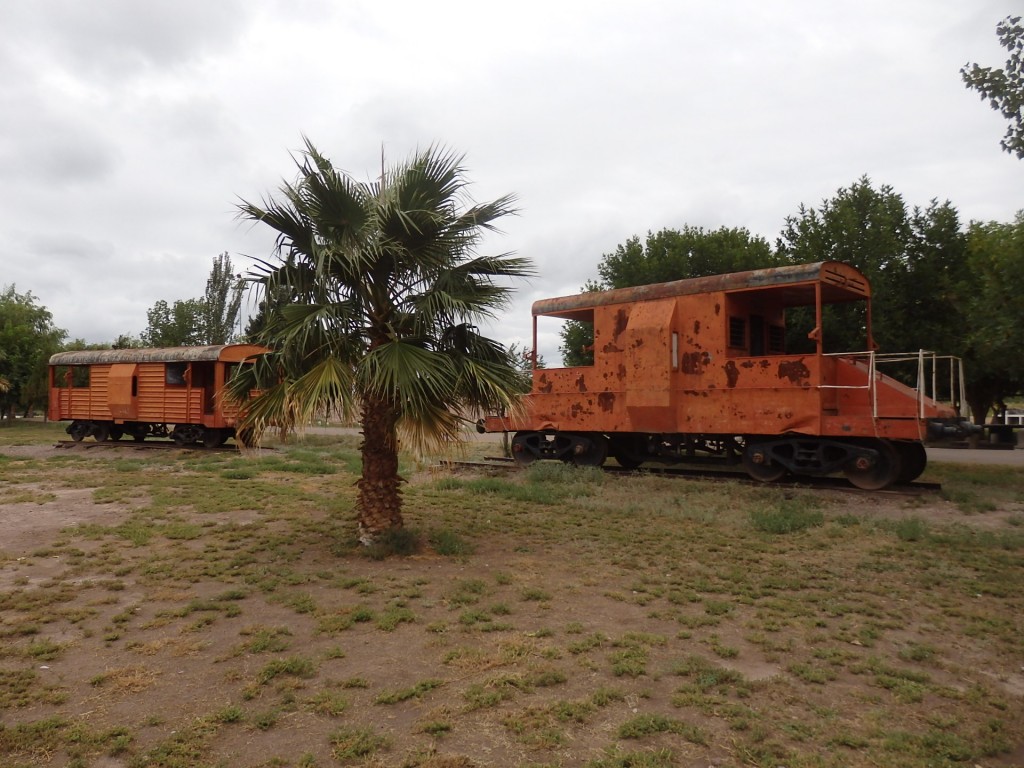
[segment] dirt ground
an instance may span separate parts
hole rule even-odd
[[[344,645],[289,603],[240,597],[238,614],[224,609],[223,584],[199,580],[190,585],[169,577],[167,591],[154,593],[135,584],[131,576],[118,577],[91,572],[89,557],[111,554],[99,541],[75,540],[73,548],[54,547],[66,530],[89,525],[115,526],[126,516],[126,505],[95,503],[91,488],[29,489],[54,494],[51,500],[2,503],[0,589],[26,591],[58,584],[82,588],[87,597],[69,600],[89,617],[44,627],[38,637],[63,649],[53,661],[39,654],[35,686],[63,690],[68,698],[56,705],[38,701],[27,708],[0,710],[0,725],[31,722],[41,712],[70,713],[95,731],[132,724],[132,757],[98,748],[77,764],[65,749],[37,752],[8,765],[86,765],[95,768],[125,768],[138,765],[323,766],[346,762],[324,745],[322,718],[335,702],[355,725],[390,732],[439,733],[409,753],[364,759],[371,765],[431,765],[440,768],[542,764],[580,765],[598,759],[624,715],[642,712],[671,696],[669,685],[657,678],[592,716],[572,736],[593,741],[593,751],[578,743],[552,749],[517,738],[509,722],[469,713],[472,726],[441,733],[458,708],[444,696],[412,695],[407,706],[381,708],[365,692],[409,690],[445,672],[444,686],[455,688],[463,681],[486,679],[489,690],[501,692],[496,675],[511,668],[540,687],[558,658],[547,638],[549,626],[585,628],[585,636],[625,637],[641,626],[646,636],[675,636],[677,622],[655,618],[642,600],[610,599],[605,584],[581,582],[575,562],[551,560],[544,552],[510,550],[499,541],[481,542],[470,562],[428,554],[388,563],[362,559],[346,563],[342,576],[357,590],[366,584],[392,592],[394,605],[414,594],[420,629],[402,625],[385,634],[368,622],[345,631]],[[452,584],[487,582],[488,604],[508,603],[531,592],[561,595],[554,617],[550,602],[521,597],[515,604],[515,640],[496,632],[494,642],[467,643],[448,627],[425,640],[422,625],[440,624],[450,610]],[[998,530],[1020,510],[995,510],[991,514],[967,516],[937,496],[910,507],[903,498],[878,495],[871,500],[871,514],[896,520],[913,517]],[[287,652],[322,659],[316,676],[333,681],[314,706],[290,706],[305,695],[301,673],[260,684],[270,657],[239,645],[257,636]],[[753,647],[742,622],[734,622],[714,633],[714,642],[739,651],[723,664],[753,683],[777,678],[786,668],[786,655]],[[697,748],[665,736],[663,742],[674,747],[678,764],[702,768],[778,763],[745,761],[725,739]],[[996,668],[979,644],[962,645],[960,665],[977,656],[979,673],[1018,704],[1024,706],[1024,663]],[[342,614],[337,577],[296,587],[313,605]],[[560,699],[579,702],[600,682],[598,672],[585,668],[560,683]],[[247,725],[206,739],[202,718],[244,706]],[[303,555],[302,573],[322,573],[338,567],[328,548],[311,540]],[[200,746],[192,753],[141,762],[137,757],[178,736]],[[1024,764],[1024,737],[1017,733],[1017,750],[985,761],[984,768]],[[826,690],[812,690],[822,708],[856,681],[842,675]],[[0,449],[11,456],[45,458],[56,450],[49,446],[19,446]],[[241,510],[222,520],[206,518],[203,524],[257,525],[257,515]],[[836,493],[834,511],[859,511],[864,496]],[[984,462],[1021,462],[1024,451],[983,451]],[[182,542],[169,557],[202,551],[202,539]],[[195,611],[175,614],[170,607],[201,603]],[[132,628],[130,645],[119,640],[120,627]],[[932,455],[932,460],[966,460],[959,454]],[[669,652],[652,641],[652,659]],[[461,687],[466,697],[474,690],[467,681]],[[886,610],[899,610],[880,595]],[[963,685],[950,673],[949,686]],[[261,711],[270,725],[260,726]]]

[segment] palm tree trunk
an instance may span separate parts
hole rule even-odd
[[[358,493],[356,508],[360,542],[366,545],[372,544],[383,532],[402,527],[400,479],[398,472],[398,442],[396,432],[397,412],[389,403],[381,399],[367,398],[362,405],[363,442],[360,447],[362,456],[362,476],[357,483]]]

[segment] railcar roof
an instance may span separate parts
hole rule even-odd
[[[632,303],[692,294],[765,289],[777,289],[784,292],[781,298],[784,305],[791,306],[814,303],[813,284],[822,283],[823,299],[829,303],[858,300],[870,297],[870,286],[866,277],[854,267],[842,262],[824,261],[814,263],[723,274],[605,291],[588,292],[570,296],[539,300],[533,304],[533,315],[566,315],[600,306]]]
[[[80,350],[63,352],[52,355],[49,361],[50,365],[75,365],[154,362],[178,362],[211,361],[239,362],[267,352],[268,348],[259,345],[241,344],[184,347],[108,349],[104,350]]]

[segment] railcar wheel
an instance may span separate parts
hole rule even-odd
[[[225,441],[227,437],[225,430],[217,429],[209,429],[204,432],[202,441],[205,448],[212,449],[220,447]]]
[[[598,467],[602,466],[608,455],[608,442],[604,435],[595,435],[591,436],[580,436],[580,442],[576,445],[571,462],[578,466],[591,466]]]
[[[922,474],[927,464],[927,453],[923,444],[914,442],[897,442],[894,446],[898,454],[901,466],[897,482],[903,484],[912,482]]]
[[[110,425],[104,422],[96,422],[93,424],[92,433],[93,437],[96,442],[103,442],[107,441],[110,435]]]
[[[611,454],[620,466],[626,469],[634,469],[640,466],[644,463],[640,442],[638,438],[630,436],[612,436],[611,441],[610,450]]]
[[[863,442],[863,446],[877,451],[879,455],[876,462],[868,466],[865,460],[857,459],[844,470],[845,477],[855,486],[863,490],[880,490],[894,483],[900,477],[901,469],[900,457],[897,451],[889,441],[878,439]]]
[[[109,435],[109,439],[112,441],[120,441],[124,433],[121,427],[114,426],[110,428]]]
[[[175,424],[174,428],[171,432],[171,437],[175,445],[190,445],[196,442],[199,442],[201,437],[200,432],[202,428],[192,424]]]
[[[786,474],[787,470],[783,465],[771,461],[768,451],[759,447],[755,442],[747,445],[742,454],[742,462],[744,469],[752,479],[762,482],[769,483],[778,481]]]
[[[90,430],[88,422],[73,421],[66,431],[74,442],[80,442],[89,434]]]
[[[529,440],[531,435],[536,437],[535,433],[516,433],[513,437],[511,444],[511,451],[512,457],[516,464],[523,466],[528,466],[536,460],[536,454],[530,449]]]

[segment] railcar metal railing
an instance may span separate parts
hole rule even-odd
[[[849,359],[856,362],[863,360],[867,370],[867,382],[862,385],[846,385],[822,384],[822,389],[841,389],[868,390],[873,417],[878,418],[878,403],[877,388],[883,374],[879,369],[880,365],[888,366],[916,364],[916,382],[912,385],[900,378],[899,372],[889,378],[903,385],[913,389],[916,395],[919,417],[926,417],[926,401],[949,405],[963,418],[969,418],[969,411],[965,396],[965,378],[962,358],[950,355],[939,355],[935,352],[921,349],[914,353],[879,353],[872,351],[848,353],[827,353],[826,357]]]

